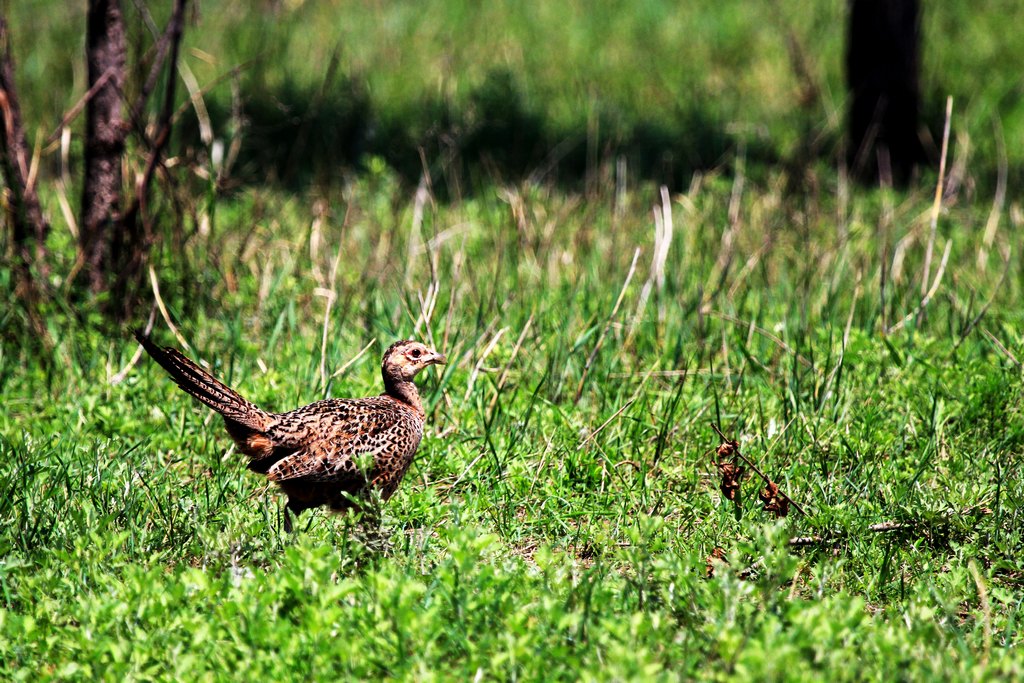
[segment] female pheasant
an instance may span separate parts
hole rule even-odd
[[[164,368],[180,388],[222,415],[228,432],[240,451],[250,458],[248,469],[263,474],[280,486],[289,498],[285,507],[285,530],[292,531],[291,515],[323,505],[339,512],[358,505],[357,499],[364,498],[374,486],[386,501],[396,490],[412,460],[423,434],[424,412],[413,378],[428,365],[447,363],[445,356],[416,341],[404,340],[393,343],[383,355],[382,370],[385,392],[378,396],[355,399],[325,399],[285,413],[270,413],[251,403],[172,347],[160,347],[138,330],[134,335],[150,356]],[[361,458],[368,457],[369,467],[360,468]]]

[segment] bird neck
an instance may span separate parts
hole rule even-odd
[[[385,393],[389,396],[411,407],[415,412],[421,416],[424,414],[422,403],[416,386],[413,382],[385,376],[384,379],[385,389]]]

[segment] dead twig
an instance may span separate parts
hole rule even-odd
[[[982,328],[982,331],[991,342],[1015,365],[1019,368],[1024,368],[1024,366],[1006,346],[986,328]]]
[[[121,383],[140,360],[144,350],[141,344],[137,344],[136,349],[132,357],[126,365],[109,379],[109,385],[115,385]],[[152,331],[154,325],[157,309],[155,302],[152,307],[145,327],[143,333],[144,336],[148,337]]]
[[[174,324],[161,296],[158,280],[154,268],[150,265],[149,270],[150,282],[154,298],[155,304],[172,333],[184,350],[189,351],[191,347]]]
[[[47,147],[53,143],[62,136],[63,132],[82,110],[85,106],[116,72],[114,68],[108,68],[93,85],[65,114],[61,121],[49,136],[45,139],[44,146]]]
[[[749,466],[765,483],[772,493],[772,498],[781,498],[787,501],[804,516],[808,516],[808,513],[794,500],[789,496],[780,490],[777,485],[766,475],[748,458],[740,451],[738,441],[728,439],[718,426],[718,425],[712,422],[711,427],[719,436],[722,442],[718,449],[719,456],[723,455],[736,456]]]
[[[996,135],[994,135],[998,160],[996,188],[991,209],[987,220],[982,242],[977,255],[977,266],[980,270],[987,266],[989,252],[994,242],[1005,203],[1007,190],[1008,160],[1002,125],[998,116],[994,116],[994,123]]]
[[[952,240],[947,243],[938,269],[931,287],[924,296],[916,309],[905,317],[890,327],[886,332],[888,334],[897,331],[916,318],[920,315],[932,300],[939,287],[947,265],[951,250]]]
[[[330,379],[334,379],[341,375],[369,350],[377,341],[375,337],[353,357],[345,363],[333,373],[330,375]]]
[[[788,515],[790,500],[781,494],[778,486],[775,482],[769,481],[764,489],[760,490],[758,495],[764,506],[764,510],[773,514],[776,518],[780,517],[784,517]]]
[[[580,450],[610,424],[630,406],[631,406],[636,399],[635,396],[631,398],[610,417],[595,430],[582,440],[576,450]]]
[[[184,28],[184,17],[187,0],[175,0],[166,34],[170,43],[170,56],[168,60],[170,71],[167,78],[163,102],[158,119],[158,131],[154,139],[153,146],[147,159],[144,170],[137,180],[135,195],[123,219],[124,224],[129,225],[139,215],[145,215],[148,201],[148,195],[152,179],[163,152],[170,138],[174,108],[174,99],[177,81],[174,71],[178,63],[178,56]]]
[[[789,539],[788,544],[791,547],[801,547],[820,544],[824,542],[823,537],[816,535],[811,536],[795,537]]]

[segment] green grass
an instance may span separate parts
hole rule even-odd
[[[168,243],[154,257],[162,298],[194,352],[250,399],[276,410],[326,397],[378,393],[378,355],[394,337],[420,336],[447,352],[452,363],[422,380],[429,426],[415,463],[383,517],[384,548],[350,519],[314,512],[291,538],[281,531],[279,496],[243,464],[218,423],[146,359],[126,371],[136,344],[95,317],[94,304],[57,301],[45,319],[55,346],[50,353],[25,336],[14,305],[2,316],[0,374],[0,677],[13,679],[343,678],[597,680],[692,678],[856,679],[986,678],[1021,674],[1022,484],[1018,462],[1024,446],[1021,298],[1024,276],[1019,249],[1000,256],[1020,218],[1005,215],[986,266],[977,265],[988,204],[953,202],[939,218],[932,279],[948,244],[951,251],[933,298],[918,312],[932,194],[859,193],[849,202],[829,171],[815,174],[817,193],[787,196],[776,172],[739,184],[724,175],[706,175],[670,201],[674,230],[660,285],[653,265],[655,187],[605,188],[586,199],[533,186],[505,187],[453,205],[417,202],[379,165],[345,190],[315,198],[252,190],[217,203],[209,231],[194,233],[180,256]],[[722,499],[710,450],[718,445],[714,420],[809,513],[776,521],[759,508],[757,479],[745,480],[740,507]],[[706,557],[718,546],[729,560],[706,577]],[[64,259],[73,256],[58,224],[53,246]],[[323,382],[374,339],[376,343],[334,380]],[[791,548],[789,538],[814,535],[821,543]],[[871,531],[883,521],[903,524],[901,532]],[[175,343],[158,313],[157,337]],[[321,347],[328,291],[335,295]]]
[[[183,393],[100,313],[105,302],[66,290],[76,251],[52,181],[59,149],[42,152],[39,189],[54,227],[46,339],[30,335],[5,262],[0,269],[0,680],[440,679],[444,680],[1009,679],[1022,676],[1024,379],[1024,261],[1019,249],[1022,152],[1018,2],[979,10],[962,1],[927,7],[924,88],[931,109],[956,96],[949,182],[930,248],[934,179],[926,173],[908,194],[852,188],[822,161],[798,169],[754,163],[759,158],[788,157],[809,140],[825,150],[838,143],[842,118],[841,4],[637,3],[601,11],[581,4],[335,3],[299,1],[238,11],[229,3],[203,3],[183,54],[202,86],[244,62],[238,81],[249,121],[230,123],[231,79],[205,94],[218,139],[244,143],[237,173],[270,177],[321,152],[331,181],[343,166],[335,153],[371,130],[361,173],[288,193],[278,185],[238,185],[218,194],[203,150],[177,149],[176,210],[161,187],[151,205],[161,235],[151,259],[160,299],[196,357],[262,407],[283,411],[327,396],[359,396],[380,392],[379,355],[397,337],[419,337],[447,353],[451,363],[421,378],[429,426],[401,491],[384,507],[381,539],[354,520],[315,511],[286,536],[276,490],[247,470],[215,417]],[[81,8],[49,12],[24,2],[8,6],[30,139],[47,135],[83,91]],[[559,170],[514,183],[486,163],[471,193],[446,153],[495,155],[486,138],[523,133],[504,161],[534,173],[532,152],[583,155],[588,176],[580,194],[558,185]],[[739,504],[723,499],[714,460],[715,422],[806,511],[777,520],[760,507],[757,477],[745,478]],[[704,175],[672,177],[685,190],[668,198],[673,229],[668,249],[654,237],[661,192],[644,178],[639,155],[715,164]],[[817,108],[799,110],[784,41],[788,29],[803,43],[824,91]],[[1004,143],[1009,176],[1007,201],[993,206],[990,182]],[[424,167],[414,148],[423,142],[434,199],[409,187]],[[279,132],[297,113],[308,128],[303,147]],[[158,311],[154,333],[163,343],[178,344]],[[127,4],[133,36],[145,30],[132,2]],[[621,145],[628,158],[623,177],[613,158]]]
[[[186,31],[183,59],[202,88],[214,139],[244,143],[234,174],[248,182],[272,176],[291,181],[338,179],[342,166],[356,165],[364,153],[382,156],[414,183],[422,170],[421,149],[441,188],[460,197],[457,161],[476,164],[481,153],[512,178],[555,164],[551,176],[571,181],[624,154],[631,173],[685,187],[692,169],[712,168],[740,143],[760,159],[802,158],[801,149],[821,158],[840,158],[846,102],[843,68],[846,3],[834,0],[798,4],[695,1],[489,3],[443,0],[376,2],[298,1],[257,3],[206,2]],[[953,154],[969,165],[986,188],[993,188],[1003,152],[1011,186],[1024,182],[1024,104],[1020,76],[1024,68],[1016,27],[1024,23],[1024,5],[1006,0],[983,7],[957,0],[924,5],[921,85],[925,118],[938,157],[947,95],[955,97]],[[47,137],[85,90],[83,6],[51,1],[53,10],[43,11],[39,3],[9,3],[11,30],[31,139]],[[800,103],[805,86],[796,75],[788,47],[791,36],[820,94],[818,101]],[[152,41],[134,3],[125,3],[134,56]],[[185,107],[183,149],[204,157],[211,142],[199,143],[192,109]],[[152,8],[155,24],[161,26],[170,4]],[[235,93],[241,98],[241,120],[230,116]],[[73,149],[79,144],[80,119],[74,126]],[[186,102],[187,88],[179,87],[179,101]],[[139,66],[133,84],[147,72]]]

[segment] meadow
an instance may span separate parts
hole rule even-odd
[[[757,159],[757,147],[722,128],[722,149],[669,190],[634,169],[634,156],[588,156],[585,181],[569,189],[547,176],[455,171],[429,157],[412,183],[382,152],[306,185],[240,182],[223,192],[197,173],[187,229],[170,229],[154,250],[139,326],[151,319],[159,342],[184,347],[245,396],[268,409],[285,410],[322,398],[380,393],[379,355],[395,338],[418,337],[448,354],[449,364],[421,376],[428,428],[414,464],[374,530],[358,519],[314,511],[286,535],[277,491],[245,468],[217,417],[185,395],[137,347],[126,327],[102,318],[100,303],[61,288],[76,253],[55,192],[43,192],[52,222],[54,299],[45,308],[46,339],[30,335],[11,291],[7,265],[0,273],[0,679],[13,680],[403,679],[408,680],[983,680],[1022,677],[1024,377],[1024,266],[1019,243],[1024,216],[1013,182],[1000,201],[995,176],[1020,177],[1013,103],[979,97],[958,111],[942,193],[929,169],[907,191],[855,187],[824,158],[799,167]],[[593,52],[594,18],[567,5],[548,23],[579,31],[561,63],[526,49],[497,51],[551,130],[586,128],[587,111],[543,91],[573,81],[575,58]],[[379,31],[415,26],[405,5],[356,4],[345,54],[361,54],[371,99],[398,109],[415,105],[433,67],[395,69]],[[755,108],[747,97],[792,79],[784,47],[748,58],[768,66],[709,119],[752,122],[787,135],[766,94]],[[766,509],[758,494],[765,484],[747,463],[734,500],[726,494],[714,424],[793,502],[784,517]],[[216,34],[223,6],[210,3],[190,41],[225,64],[269,40]],[[658,69],[611,89],[657,119]],[[323,6],[256,15],[246,26],[323,27]],[[453,43],[452,72],[487,80],[481,42]],[[39,12],[40,48],[23,58],[25,74],[67,54]],[[758,19],[692,3],[721,35]],[[50,91],[28,95],[44,130],[67,103]],[[838,120],[816,111],[802,114],[796,129],[838,138]],[[517,11],[504,4],[504,16],[463,19],[516,37]],[[929,57],[939,64],[999,57],[943,47]],[[1001,105],[1006,163],[999,162],[990,113]],[[791,158],[794,144],[769,134],[770,157]],[[320,28],[298,45],[330,51]],[[718,52],[692,57],[709,68],[686,73],[714,73]],[[1014,56],[987,84],[1010,83]],[[288,61],[280,59],[259,78],[283,78]],[[995,11],[978,13],[981,25],[1006,27]],[[793,19],[806,41],[827,39]],[[427,12],[417,36],[443,21]]]

